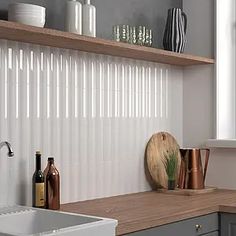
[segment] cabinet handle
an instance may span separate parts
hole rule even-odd
[[[202,229],[202,225],[198,224],[196,224],[195,227],[196,231],[198,231]]]

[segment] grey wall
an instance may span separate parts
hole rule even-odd
[[[200,66],[186,67],[184,70],[184,98],[183,102],[184,106],[184,126],[183,134],[185,146],[204,146],[206,140],[214,137],[215,105],[215,96],[214,90],[215,86],[214,77],[214,66]],[[188,24],[186,53],[214,58],[214,0],[183,0],[183,9],[188,17]]]
[[[154,33],[154,45],[158,47],[162,47],[162,37],[164,29],[167,12],[167,9],[173,7],[182,7],[182,0],[114,0],[92,0],[92,3],[96,6],[97,10],[97,36],[99,37],[108,39],[111,38],[112,26],[118,24],[145,25],[153,29]],[[0,0],[0,7],[1,11],[6,11],[8,4],[12,2],[19,2],[32,3],[40,5],[47,7],[47,27],[59,29],[64,29],[64,14],[65,4],[67,0]]]
[[[188,22],[187,39],[186,52],[196,55],[204,56],[213,58],[214,56],[214,18],[214,0],[183,0],[184,10],[188,16]]]
[[[196,66],[184,69],[184,99],[183,103],[184,115],[184,132],[183,134],[185,146],[203,146],[207,138],[215,138],[215,83],[214,66],[204,66],[194,67]],[[215,22],[214,7],[214,0],[183,0],[183,9],[189,17],[188,42],[186,52],[198,55],[213,57],[214,55],[214,26]],[[236,189],[236,174],[235,170],[236,162],[236,149],[211,149],[210,159],[207,177],[207,185],[221,188]]]

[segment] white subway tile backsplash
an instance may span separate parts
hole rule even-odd
[[[34,154],[36,150],[41,150],[43,154],[43,169],[46,164],[47,157],[53,155],[56,159],[56,163],[61,174],[62,203],[148,190],[149,186],[145,178],[143,161],[146,143],[153,133],[164,130],[171,132],[182,143],[182,69],[175,67],[154,63],[74,51],[8,41],[0,39],[0,140],[8,140],[12,143],[15,153],[15,158],[10,160],[6,157],[6,150],[1,150],[0,166],[2,193],[0,203],[9,203],[31,204],[31,179],[34,169]]]

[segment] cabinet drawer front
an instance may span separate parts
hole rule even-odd
[[[165,236],[171,236],[175,235],[188,236],[195,236],[205,234],[207,234],[211,232],[218,231],[219,226],[218,219],[218,215],[219,214],[216,213],[212,214],[206,215],[199,217],[193,218],[186,220],[181,221],[153,228],[129,234],[127,235],[132,236],[160,236],[158,235]],[[217,234],[212,234],[215,235]]]
[[[219,236],[219,232],[217,231],[213,232],[210,232],[212,233],[201,235],[204,236]]]

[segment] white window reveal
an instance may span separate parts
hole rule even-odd
[[[236,96],[236,86],[235,82],[236,76],[236,62],[235,58],[236,54],[236,4],[235,0],[217,0],[216,3],[216,139],[208,140],[207,144],[211,147],[229,147],[236,148],[236,104],[235,100]]]

